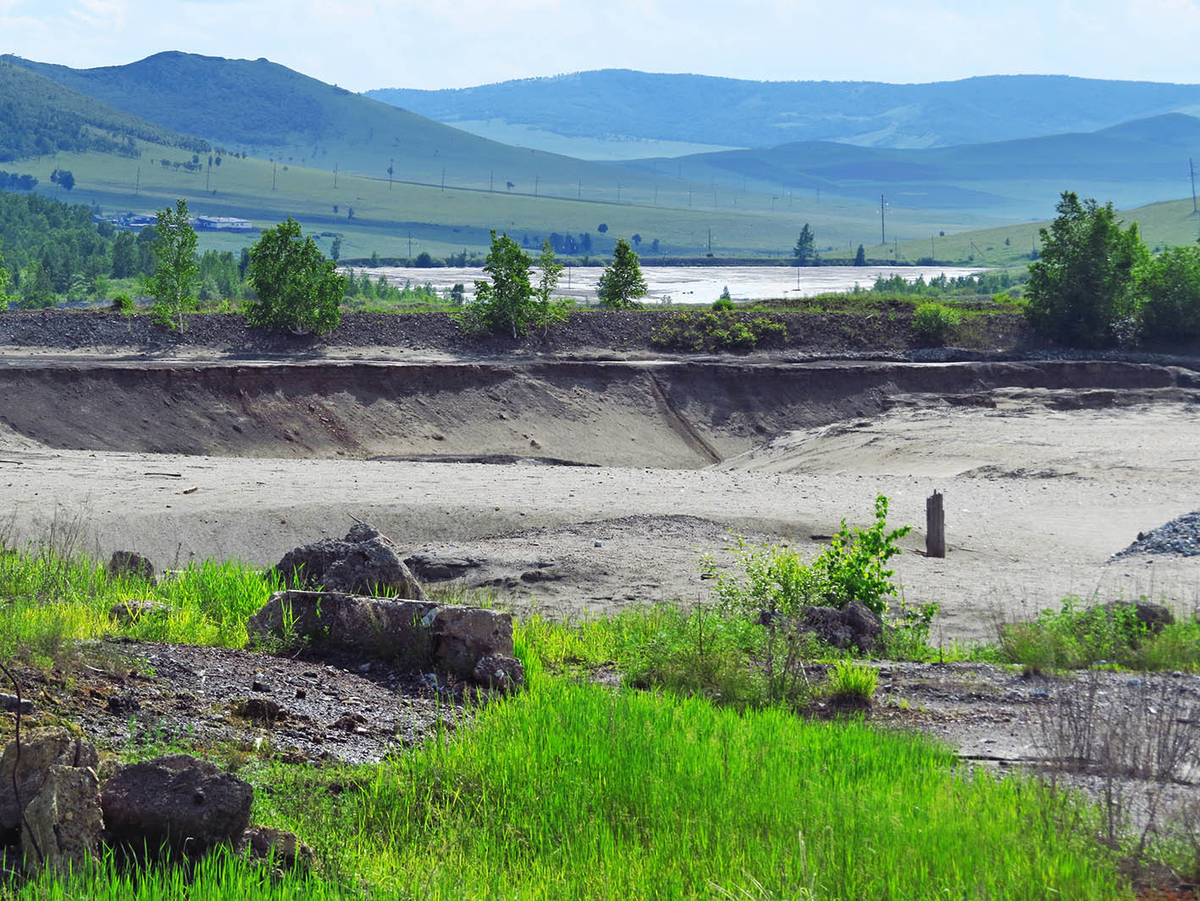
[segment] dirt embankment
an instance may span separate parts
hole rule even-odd
[[[698,469],[747,452],[782,434],[850,419],[875,416],[916,396],[924,403],[994,406],[988,393],[1003,389],[1046,389],[1065,392],[1059,404],[1099,408],[1159,397],[1200,396],[1200,374],[1180,368],[1143,364],[1066,361],[931,364],[851,363],[773,364],[651,361],[641,362],[528,361],[504,364],[301,363],[248,365],[113,364],[0,368],[0,422],[13,438],[57,449],[294,458],[452,458],[485,460],[502,455],[600,465]]]

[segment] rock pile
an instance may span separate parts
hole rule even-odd
[[[1139,532],[1136,540],[1123,550],[1113,555],[1113,559],[1121,558],[1138,554],[1160,554],[1180,556],[1200,556],[1200,509],[1179,517],[1147,533]]]
[[[195,859],[224,844],[255,857],[273,857],[277,865],[309,860],[313,853],[291,833],[249,825],[254,792],[249,784],[208,762],[186,755],[166,756],[115,770],[103,783],[97,773],[99,758],[93,745],[60,727],[35,729],[8,744],[0,760],[0,855],[21,861],[30,874],[45,870],[66,873],[98,859],[105,848],[136,857],[167,852]]]

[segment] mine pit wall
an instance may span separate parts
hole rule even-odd
[[[899,395],[928,395],[931,403],[1007,388],[1113,392],[1112,403],[1124,392],[1200,388],[1200,375],[1187,369],[1116,362],[1006,362],[931,364],[871,363],[770,364],[644,362],[543,362],[513,365],[322,363],[167,366],[111,366],[0,369],[0,420],[7,429],[50,448],[264,457],[349,458],[510,454],[602,465],[698,468],[744,452],[784,432],[883,413]]]

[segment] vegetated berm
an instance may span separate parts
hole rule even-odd
[[[1114,559],[1139,554],[1165,554],[1181,556],[1200,556],[1200,509],[1183,515],[1147,533],[1139,533],[1138,538],[1125,549],[1114,555]]]

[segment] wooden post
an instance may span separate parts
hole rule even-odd
[[[944,509],[943,508],[943,495],[935,490],[932,496],[927,499],[926,506],[927,522],[926,557],[944,558],[946,554]]]

